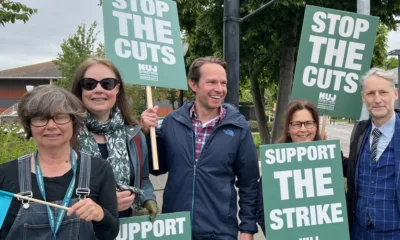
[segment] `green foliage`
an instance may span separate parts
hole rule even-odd
[[[0,24],[4,27],[6,23],[10,23],[8,22],[14,23],[18,20],[20,20],[24,22],[25,23],[30,19],[33,14],[37,13],[37,9],[33,8],[30,8],[26,5],[18,2],[14,2],[9,0],[0,0]]]
[[[147,108],[146,97],[146,90],[144,86],[128,84],[125,84],[125,91],[128,98],[130,98],[131,105],[130,105],[132,110],[135,115],[136,116],[140,116],[143,111]]]
[[[387,60],[387,52],[388,32],[388,27],[382,24],[380,24],[378,28],[378,30],[374,47],[374,49],[372,61],[372,67],[379,67],[383,68],[384,67]]]
[[[62,79],[57,81],[56,85],[60,86],[66,89],[71,89],[75,74],[78,67],[83,61],[90,57],[96,56],[103,57],[105,56],[105,51],[104,44],[98,41],[97,37],[99,32],[94,32],[97,26],[97,22],[93,22],[88,30],[85,24],[79,25],[77,32],[61,43],[61,53],[58,53],[58,57],[54,62],[59,68],[61,73]],[[145,87],[137,85],[125,84],[126,95],[131,104],[131,108],[134,114],[138,117],[146,108],[146,98]]]
[[[258,132],[259,130],[258,124],[257,121],[251,120],[249,121],[248,121],[250,125],[251,131],[252,132]]]
[[[22,127],[18,124],[4,124],[0,126],[0,164],[17,158],[24,155],[34,151],[36,149],[36,145],[32,139],[28,140],[25,139],[25,134],[21,132]]]
[[[253,102],[252,94],[250,89],[249,88],[251,87],[247,87],[247,90],[246,87],[241,87],[240,90],[240,95],[239,102]]]
[[[260,131],[259,130],[259,129],[257,121],[253,120],[248,121],[249,125],[250,123],[251,132],[255,133]],[[273,126],[273,122],[268,122],[267,125],[268,125],[268,129],[270,129],[271,130]]]
[[[386,59],[385,65],[385,69],[388,70],[393,69],[398,67],[398,59],[395,57],[391,57],[388,59]]]
[[[83,61],[89,57],[96,56],[104,56],[104,45],[101,43],[96,45],[97,38],[98,32],[95,32],[95,29],[98,23],[93,22],[88,30],[86,30],[86,25],[84,24],[78,26],[77,32],[72,35],[61,44],[61,53],[58,53],[58,57],[54,62],[59,68],[61,73],[62,79],[57,81],[56,85],[60,86],[66,89],[71,89],[76,69]]]
[[[253,134],[253,140],[256,147],[258,149],[261,144],[261,139],[259,134]]]
[[[255,146],[256,147],[257,155],[258,159],[260,156],[260,146],[262,143],[261,139],[260,134],[254,134],[252,135]]]
[[[274,103],[276,103],[278,89],[278,85],[274,83],[273,83],[266,89],[265,90],[264,96],[265,100],[265,109],[270,112],[272,111],[274,107]]]

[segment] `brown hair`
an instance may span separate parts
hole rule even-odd
[[[317,130],[315,136],[314,141],[318,140],[322,140],[321,139],[319,132],[319,113],[317,109],[313,103],[307,100],[295,100],[293,101],[287,105],[284,116],[284,120],[282,128],[283,128],[282,135],[278,138],[277,143],[288,143],[293,141],[288,133],[289,131],[289,126],[295,112],[305,109],[309,111],[311,114],[316,125]]]
[[[38,116],[49,117],[55,114],[64,114],[64,113],[72,115],[73,127],[73,134],[70,141],[71,147],[77,150],[78,146],[77,137],[84,123],[85,114],[85,110],[80,100],[71,93],[62,88],[51,85],[44,85],[33,88],[32,91],[26,93],[21,99],[18,105],[18,116],[25,130],[27,139],[31,138],[32,136],[30,121],[32,117]]]
[[[226,70],[227,66],[226,62],[219,58],[213,56],[210,56],[206,57],[201,57],[194,60],[191,65],[189,69],[189,71],[188,78],[195,83],[198,84],[201,77],[200,68],[202,66],[205,64],[209,63],[210,64],[217,64],[221,66]]]
[[[98,57],[91,57],[82,62],[78,68],[75,74],[74,80],[71,92],[75,95],[82,101],[82,89],[80,85],[80,81],[84,76],[88,68],[95,65],[99,64],[107,66],[115,75],[120,84],[119,91],[116,98],[116,104],[119,109],[126,124],[135,125],[139,124],[137,120],[134,116],[130,108],[125,94],[124,85],[120,73],[114,64],[110,61],[104,58]]]

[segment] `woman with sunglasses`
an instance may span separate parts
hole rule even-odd
[[[153,192],[153,186],[149,179],[148,154],[145,136],[141,133],[141,127],[131,113],[125,94],[124,84],[118,70],[113,63],[103,58],[96,57],[85,60],[78,68],[76,72],[72,88],[72,93],[82,100],[83,104],[87,111],[87,117],[85,120],[85,126],[79,136],[79,143],[82,150],[91,154],[96,157],[100,157],[107,160],[111,165],[113,169],[116,182],[119,217],[129,217],[136,213],[135,207],[143,208],[141,213],[148,212],[152,221],[159,211],[157,205],[155,196]],[[133,203],[136,195],[135,205]]]
[[[77,136],[84,122],[84,109],[81,103],[73,94],[59,87],[48,85],[44,85],[35,88],[23,96],[18,105],[18,116],[23,126],[28,139],[32,137],[37,147],[36,151],[12,161],[0,165],[0,190],[23,195],[64,206],[69,208],[68,211],[16,198],[13,198],[0,233],[0,239],[14,240],[15,239],[45,240],[55,239],[59,240],[74,239],[115,239],[119,231],[119,223],[116,196],[108,194],[115,189],[113,182],[114,178],[112,169],[109,163],[100,159],[93,158],[77,150]]]
[[[282,127],[283,128],[282,135],[278,139],[276,143],[306,142],[322,140],[322,139],[319,133],[319,113],[314,104],[307,100],[295,100],[287,105],[284,116],[284,121]],[[265,235],[265,228],[264,211],[262,191],[262,179],[260,179],[259,184],[258,198],[257,219],[258,223],[262,229]],[[326,135],[325,133],[323,139],[326,139]]]

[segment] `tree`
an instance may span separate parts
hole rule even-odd
[[[281,134],[279,126],[282,118],[283,111],[289,101],[291,90],[294,70],[306,4],[353,12],[356,12],[357,2],[348,0],[343,1],[325,0],[281,0],[275,2],[257,16],[252,18],[247,22],[241,24],[240,31],[240,65],[241,82],[250,80],[261,138],[263,143],[271,142],[265,116],[265,103],[263,91],[276,83],[279,87],[277,107],[272,142]],[[222,57],[223,21],[223,0],[201,0],[197,1],[177,0],[180,25],[190,45],[186,60],[188,64],[197,57],[211,55]],[[382,22],[389,30],[397,28],[394,16],[400,15],[400,0],[388,1],[372,0],[371,5],[371,15],[379,16]],[[247,0],[241,2],[241,16],[247,15],[270,0]],[[377,62],[381,62],[382,58],[377,56]]]
[[[11,22],[11,23],[15,23],[15,21],[20,20],[24,22],[25,23],[30,19],[33,14],[37,13],[37,9],[33,8],[29,8],[27,5],[17,2],[15,2],[7,0],[0,0],[0,25],[5,26],[5,24]]]
[[[93,22],[87,31],[85,24],[78,25],[78,31],[61,43],[61,53],[58,53],[57,59],[53,61],[59,68],[62,78],[55,83],[57,85],[69,90],[71,89],[75,73],[79,65],[85,60],[90,57],[96,56],[105,57],[104,44],[100,42],[96,43],[98,34],[95,30],[97,23]],[[143,86],[128,84],[124,84],[127,97],[130,102],[130,106],[134,114],[138,117],[146,108],[146,94],[145,89]]]
[[[71,89],[76,69],[83,61],[89,57],[94,56],[104,56],[104,46],[102,43],[96,44],[98,32],[95,32],[95,29],[98,23],[93,22],[88,30],[86,30],[86,25],[84,24],[78,26],[78,31],[64,41],[61,45],[61,53],[58,53],[57,59],[53,61],[58,67],[61,73],[62,79],[56,82],[56,84],[67,89]]]
[[[388,31],[388,27],[382,24],[380,24],[378,28],[378,30],[374,46],[374,51],[372,60],[371,67],[377,67],[384,68],[385,65],[387,60],[387,53]]]
[[[385,65],[385,69],[388,70],[396,68],[398,68],[398,59],[395,57],[391,57],[388,59],[386,59]]]

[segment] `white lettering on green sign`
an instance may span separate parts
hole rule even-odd
[[[296,160],[300,162],[305,158],[311,161],[318,160],[326,160],[331,159],[335,157],[334,152],[335,147],[336,149],[336,144],[329,144],[327,145],[323,145],[303,147],[289,148],[274,149],[270,149],[266,150],[265,155],[266,158],[265,161],[267,164],[282,163],[291,162]]]
[[[174,50],[170,45],[174,44],[172,37],[171,22],[155,18],[158,17],[162,18],[164,13],[168,12],[170,10],[168,4],[162,1],[150,0],[130,0],[130,9],[131,13],[123,12],[118,10],[125,10],[128,8],[128,4],[126,0],[114,0],[112,4],[114,8],[119,9],[113,11],[113,17],[118,18],[118,30],[120,37],[115,40],[114,45],[116,54],[122,58],[128,58],[132,57],[141,61],[151,59],[152,62],[157,63],[161,61],[166,64],[172,65],[176,63],[176,59],[174,55]],[[143,17],[137,14],[138,10],[149,16]],[[136,40],[128,40],[129,37],[132,37]],[[132,32],[128,31],[133,28]]]
[[[280,200],[282,201],[294,199],[315,198],[330,196],[335,196],[332,179],[332,166],[314,167],[273,171],[273,179],[279,182]],[[330,203],[308,206],[293,207],[280,209],[272,209],[269,213],[269,217],[271,221],[270,226],[272,230],[279,230],[283,228],[289,228],[310,226],[344,222],[343,214],[342,203],[337,203]],[[335,153],[337,150],[337,144],[328,144],[324,145],[315,145],[291,147],[285,147],[269,149],[265,150],[265,163],[269,165],[274,164],[285,164],[294,162],[331,160],[336,158]]]
[[[335,223],[343,222],[344,221],[342,216],[343,212],[341,203],[333,203],[331,204],[315,205],[304,207],[289,208],[281,209],[275,209],[270,212],[270,219],[275,223],[269,224],[273,230],[278,230],[284,227],[288,228],[299,227],[311,226]]]
[[[323,64],[327,68],[311,66],[307,66],[304,68],[302,81],[305,86],[310,87],[316,86],[321,89],[330,89],[333,85],[333,90],[338,92],[343,90],[347,93],[355,93],[358,88],[359,75],[353,71],[361,71],[362,66],[361,62],[363,58],[363,53],[366,48],[365,44],[346,40],[339,40],[335,38],[337,34],[343,38],[352,40],[356,40],[360,38],[361,33],[366,33],[369,29],[369,22],[365,19],[356,18],[318,11],[313,16],[314,23],[311,27],[312,31],[318,34],[326,32],[334,37],[330,38],[316,35],[309,35],[309,42],[313,44],[310,63],[315,64]],[[330,69],[330,67],[339,68],[351,71],[345,71]],[[320,56],[324,56],[323,60]]]
[[[178,218],[162,220],[157,220],[153,222],[149,221],[138,223],[131,223],[121,224],[120,229],[119,235],[117,236],[116,240],[126,240],[145,239],[151,236],[157,237],[157,238],[165,236],[178,235],[184,233],[184,223],[186,220],[185,216]]]
[[[278,171],[274,172],[274,179],[278,179],[280,183],[280,188],[281,200],[286,200],[290,199],[289,194],[289,178],[293,182],[295,191],[295,198],[297,199],[304,198],[303,189],[305,187],[307,198],[318,196],[326,196],[333,195],[334,193],[332,188],[325,188],[325,185],[332,184],[332,178],[323,176],[327,174],[331,174],[331,167],[322,167],[320,168],[314,168],[290,170],[282,171]],[[304,177],[302,176],[304,171]],[[314,182],[316,186],[314,188]]]
[[[313,17],[313,20],[316,25],[312,25],[312,30],[317,33],[323,33],[326,29],[326,24],[324,20],[328,20],[329,22],[328,26],[329,26],[328,34],[333,35],[337,34],[335,32],[337,21],[339,21],[339,25],[338,32],[340,36],[346,38],[351,36],[355,39],[359,39],[360,33],[368,31],[369,27],[369,23],[366,19],[362,19],[358,18],[354,19],[352,17],[346,16],[343,17],[337,14],[327,13],[320,11],[316,11]]]

